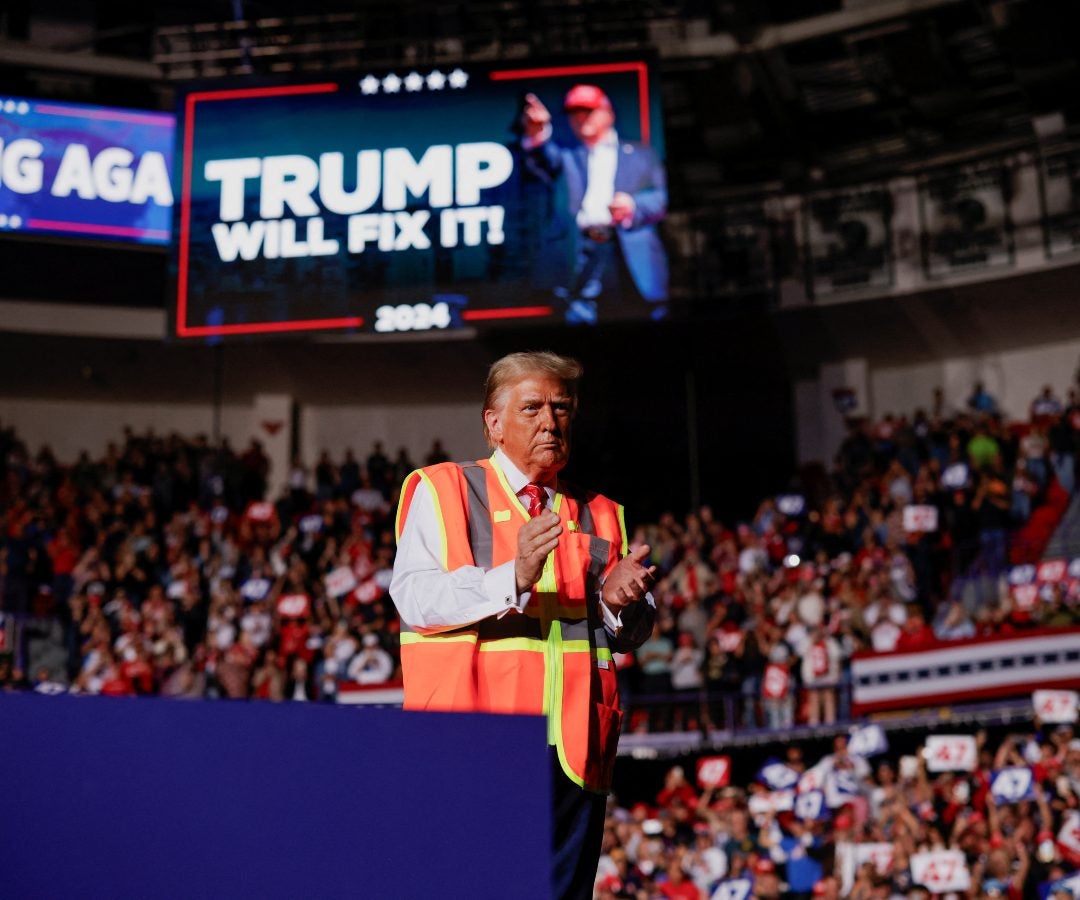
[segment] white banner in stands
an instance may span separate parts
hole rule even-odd
[[[1015,635],[942,643],[926,650],[885,653],[859,653],[852,659],[853,711],[856,716],[887,710],[908,709],[970,701],[983,701],[998,697],[1028,697],[1036,689],[1073,688],[1080,680],[1080,662],[1075,653],[1080,637],[1080,627],[1034,630]],[[1013,592],[1028,589],[1022,585],[1012,587]]]
[[[328,594],[335,598],[343,596],[356,588],[357,583],[352,569],[347,566],[341,566],[328,573],[324,578],[324,583]]]
[[[1065,817],[1057,838],[1058,843],[1074,855],[1080,855],[1080,812],[1071,811]]]
[[[300,593],[293,593],[280,596],[277,603],[277,611],[279,615],[285,618],[301,618],[307,616],[310,611],[310,599],[306,594]]]
[[[816,790],[799,794],[795,800],[794,812],[797,817],[805,821],[825,818],[827,811],[824,792]]]
[[[712,895],[711,900],[746,900],[750,895],[753,885],[751,881],[747,879],[733,879],[720,882]]]
[[[799,783],[800,776],[796,770],[781,762],[773,761],[764,765],[757,775],[757,779],[774,791],[792,788]]]
[[[789,811],[794,810],[795,796],[794,791],[786,790],[754,794],[748,799],[748,811],[754,816]]]
[[[337,685],[336,703],[347,705],[362,705],[400,707],[403,702],[403,687],[401,682],[389,682],[377,685],[361,685],[354,682],[344,681],[339,681]]]
[[[873,724],[853,729],[848,740],[848,752],[852,755],[867,758],[884,753],[888,750],[889,746],[885,733],[880,725]]]
[[[826,756],[814,766],[804,772],[800,778],[797,789],[800,794],[812,791],[823,790],[827,777],[833,766],[831,757]]]
[[[924,754],[927,770],[933,772],[956,771],[972,771],[976,768],[977,758],[976,739],[969,735],[935,735],[927,737]]]
[[[966,866],[963,852],[943,850],[915,854],[909,859],[913,881],[926,887],[933,893],[944,893],[969,890],[970,884],[970,874]]]
[[[927,505],[908,505],[903,508],[903,528],[905,532],[936,532],[939,526],[938,517],[938,510],[935,506]]]
[[[1014,803],[1035,798],[1033,773],[1031,768],[1016,766],[1003,768],[994,773],[991,782],[991,793],[996,801],[1003,804]]]
[[[715,756],[700,758],[697,763],[697,778],[699,785],[703,788],[723,786],[729,784],[731,771],[731,761],[729,756]]]
[[[269,593],[272,586],[270,580],[263,578],[250,578],[243,583],[240,590],[241,595],[248,601],[252,602],[264,600]]]
[[[853,771],[845,769],[833,769],[826,778],[825,793],[827,806],[831,809],[836,809],[852,802],[860,794],[858,781]]]
[[[879,875],[888,875],[892,869],[894,854],[894,844],[879,841],[878,843],[862,843],[855,845],[855,860],[857,868],[867,863],[871,863]]]
[[[1080,697],[1076,691],[1058,690],[1038,690],[1033,693],[1033,705],[1035,713],[1043,723],[1073,723],[1077,721],[1078,701]]]

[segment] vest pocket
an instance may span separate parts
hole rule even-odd
[[[477,655],[477,706],[480,711],[496,713],[543,714],[544,652],[525,649],[486,649],[497,646],[499,641],[486,645],[481,643],[481,650]]]
[[[590,717],[590,735],[589,745],[592,750],[587,757],[586,776],[586,785],[594,789],[607,790],[611,784],[619,736],[621,731],[622,714],[619,709],[597,702],[593,708],[593,713]]]
[[[476,665],[477,647],[474,635],[471,640],[467,638],[443,639],[432,637],[402,643],[401,650],[402,668],[404,679],[404,708],[408,710],[453,711],[472,711],[476,709]]]

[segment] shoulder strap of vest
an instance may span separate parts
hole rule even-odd
[[[582,533],[592,535],[596,533],[594,518],[589,505],[592,495],[572,483],[559,479],[558,490],[566,497],[574,501],[577,508],[577,522],[578,528]]]
[[[486,570],[492,568],[493,554],[493,543],[492,526],[487,484],[487,468],[477,462],[460,464],[467,485],[469,540],[476,566]]]

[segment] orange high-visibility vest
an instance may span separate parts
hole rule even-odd
[[[564,529],[522,614],[510,613],[500,618],[491,617],[447,632],[429,633],[402,622],[401,655],[406,709],[530,714],[547,715],[549,744],[556,747],[563,770],[570,779],[585,789],[604,793],[610,785],[621,720],[616,674],[599,608],[599,588],[605,576],[626,551],[627,542],[622,506],[598,494],[584,493],[560,481],[553,506]],[[415,490],[423,481],[432,495],[441,531],[442,566],[448,573],[466,565],[489,569],[516,558],[518,530],[530,518],[493,458],[472,463],[443,463],[412,472],[403,483],[395,530],[400,539]]]

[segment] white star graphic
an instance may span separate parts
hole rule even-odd
[[[400,89],[402,81],[396,74],[392,73],[382,79],[382,85],[385,92],[390,93],[397,93]]]
[[[438,70],[434,70],[428,75],[426,80],[428,88],[432,90],[441,90],[445,86],[446,80],[446,76]]]
[[[458,68],[451,72],[448,79],[451,88],[464,88],[468,81],[469,76],[464,71]]]
[[[424,83],[424,78],[418,73],[414,71],[408,74],[404,80],[404,85],[407,91],[413,92],[422,90]]]
[[[373,75],[369,74],[358,83],[364,95],[369,95],[377,93],[379,88],[380,80]]]

